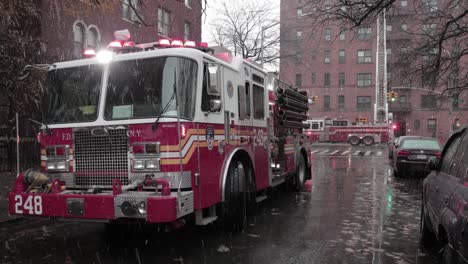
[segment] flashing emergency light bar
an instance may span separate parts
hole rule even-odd
[[[83,54],[85,56],[83,57],[89,58],[94,57],[96,56],[96,52],[92,49],[89,49],[85,50]]]

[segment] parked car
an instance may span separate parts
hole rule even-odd
[[[441,263],[468,263],[468,220],[468,126],[452,134],[443,150],[441,159],[431,159],[429,162],[429,167],[432,171],[426,178],[423,183],[423,190],[421,218],[421,243],[425,246],[431,246],[440,253]]]
[[[421,174],[428,175],[427,164],[430,157],[440,157],[441,153],[441,147],[437,139],[429,137],[411,136],[403,136],[405,137],[400,137],[397,143],[394,147],[393,154],[393,162],[392,160],[394,175],[396,177],[405,177],[411,174]]]

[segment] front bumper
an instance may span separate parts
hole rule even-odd
[[[16,215],[57,218],[64,218],[78,220],[97,221],[108,221],[129,218],[144,220],[150,223],[165,223],[172,222],[183,216],[193,212],[193,191],[173,192],[167,195],[163,195],[152,192],[145,192],[129,191],[116,194],[111,191],[97,194],[77,194],[72,191],[64,191],[59,193],[37,194],[21,192],[9,192],[9,214]],[[139,211],[137,205],[141,202],[145,203],[145,212]]]

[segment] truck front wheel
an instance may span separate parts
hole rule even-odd
[[[244,165],[239,161],[232,161],[229,167],[225,185],[225,200],[221,207],[222,213],[222,218],[221,220],[224,228],[236,231],[242,230],[246,225],[247,206],[246,183],[246,175]]]

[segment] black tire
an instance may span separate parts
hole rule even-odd
[[[360,144],[360,140],[359,137],[355,136],[351,136],[348,140],[349,144],[353,145],[351,146],[356,146]]]
[[[365,144],[363,145],[370,146],[374,145],[375,142],[373,137],[369,136],[365,136],[362,140],[362,142]]]
[[[455,263],[454,254],[452,247],[447,243],[443,246],[443,249],[441,253],[440,254],[440,263],[443,264],[453,264]]]
[[[239,231],[244,229],[246,225],[247,207],[247,201],[245,177],[246,176],[244,167],[241,162],[234,160],[229,166],[225,186],[225,201],[222,205],[221,221],[224,228],[233,231]]]
[[[421,216],[420,225],[420,234],[421,232],[420,239],[420,243],[423,247],[427,248],[433,245],[437,242],[437,238],[432,230],[430,225],[424,212],[424,203],[422,202]]]
[[[304,188],[304,184],[306,180],[307,177],[306,164],[305,160],[302,154],[299,154],[296,167],[296,171],[293,178],[293,187],[295,191],[300,191]]]

